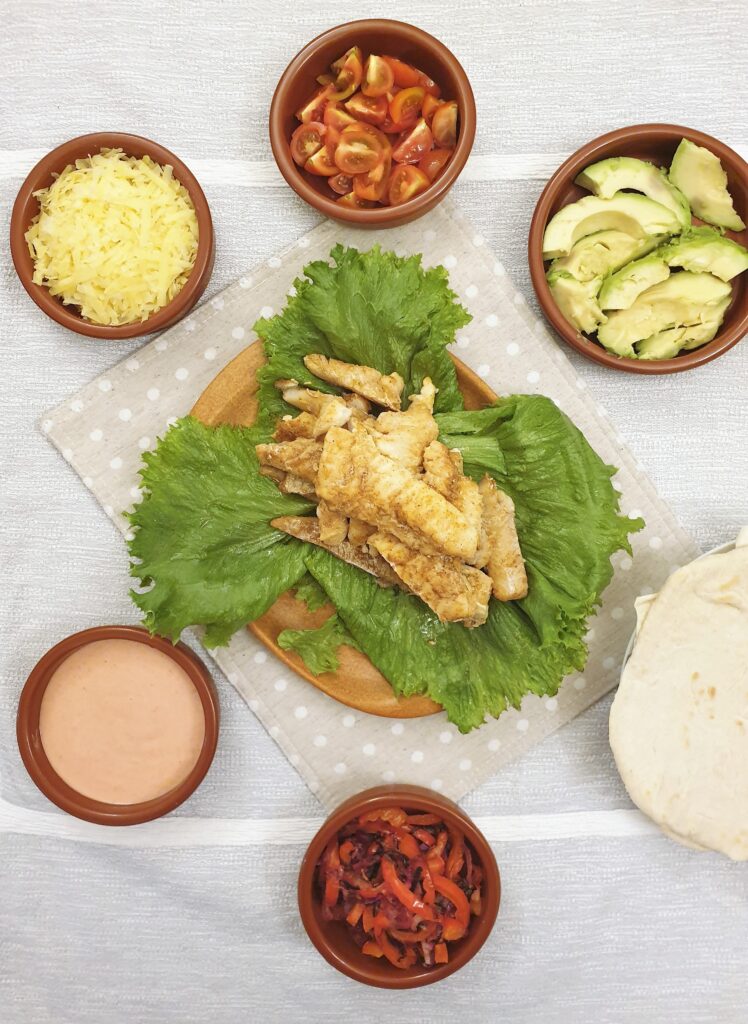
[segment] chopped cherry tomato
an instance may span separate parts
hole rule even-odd
[[[406,123],[395,123],[388,116],[382,124],[378,126],[380,130],[388,134],[401,135],[413,127],[417,119],[412,119]]]
[[[400,164],[393,171],[389,182],[388,195],[390,204],[394,206],[404,203],[418,195],[430,186],[429,180],[423,172],[413,165]]]
[[[337,201],[337,203],[343,206],[361,209],[371,208],[376,205],[375,203],[361,200],[356,196],[354,192],[349,193],[341,196]]]
[[[334,157],[336,149],[331,146],[326,144],[311,156],[304,165],[304,169],[313,174],[321,176],[330,177],[338,174],[338,167],[335,162]]]
[[[331,86],[325,85],[316,90],[303,106],[297,110],[295,115],[297,119],[303,123],[318,122],[322,120],[325,108],[330,96],[330,92]]]
[[[420,86],[403,89],[395,95],[389,105],[389,117],[394,124],[403,124],[407,126],[409,122],[414,122],[419,116],[425,95],[425,90]]]
[[[364,95],[370,97],[377,97],[384,96],[395,85],[393,69],[382,57],[372,54],[367,59],[364,66],[364,71],[361,89]]]
[[[387,116],[388,106],[385,96],[371,97],[358,93],[345,103],[346,110],[353,118],[379,126],[384,122]]]
[[[340,103],[334,102],[329,102],[325,108],[322,120],[327,127],[331,127],[341,131],[349,125],[357,123],[355,117],[346,111]]]
[[[418,84],[428,93],[437,98],[441,97],[441,88],[428,76],[422,72],[419,75],[419,79]]]
[[[450,159],[452,155],[452,150],[446,149],[433,149],[422,157],[418,164],[419,169],[423,171],[431,183],[436,179]]]
[[[354,46],[341,58],[342,62],[338,68],[338,62],[332,65],[332,69],[338,73],[328,98],[334,101],[347,99],[358,89],[362,82],[363,74],[362,54],[360,48]]]
[[[388,187],[391,164],[391,160],[388,154],[384,160],[367,173],[356,175],[353,179],[353,189],[355,194],[359,199],[371,202],[379,202],[386,194]],[[408,833],[404,833],[407,838],[415,842]],[[413,856],[412,852],[407,856]]]
[[[422,115],[426,120],[430,122],[436,109],[441,105],[439,100],[431,94],[427,93],[424,99],[422,107]]]
[[[440,105],[433,115],[432,128],[434,139],[437,146],[450,149],[456,145],[457,135],[458,106],[455,101],[448,101]]]
[[[403,88],[419,85],[420,73],[417,69],[395,57],[385,55],[382,59],[389,65],[392,71],[395,86]]]
[[[328,183],[333,191],[343,196],[351,192],[353,188],[353,177],[339,173],[329,178]]]
[[[302,167],[309,158],[322,149],[325,143],[326,127],[319,122],[311,121],[296,128],[291,137],[290,147],[293,160]]]
[[[328,72],[318,75],[315,80],[321,85],[328,85],[333,83],[335,79],[334,75]]]
[[[365,124],[347,126],[341,134],[339,142],[335,151],[335,162],[339,170],[347,174],[356,174],[369,172],[382,160],[389,149],[389,143],[384,135],[371,125]]]
[[[392,157],[395,162],[402,163],[416,163],[427,153],[431,150],[433,142],[432,133],[425,119],[421,118],[412,129],[401,137],[393,149]]]

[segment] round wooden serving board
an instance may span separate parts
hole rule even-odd
[[[347,646],[340,647],[338,671],[314,676],[299,656],[278,646],[276,637],[285,629],[305,629],[319,627],[333,611],[330,604],[313,613],[289,591],[281,596],[266,613],[247,626],[276,657],[317,688],[342,703],[363,712],[393,718],[415,718],[437,713],[442,708],[425,696],[397,697],[391,686],[365,655]],[[252,425],[257,415],[257,371],[265,361],[262,343],[259,339],[223,368],[198,399],[191,414],[206,425]],[[484,382],[458,359],[453,356],[458,382],[467,409],[480,408],[495,401],[496,396]]]

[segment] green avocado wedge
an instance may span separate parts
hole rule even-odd
[[[593,278],[587,281],[578,281],[568,271],[551,269],[546,277],[555,302],[563,316],[575,329],[588,334],[594,333],[607,318],[598,304],[597,295],[602,283],[602,277]]]
[[[585,282],[597,277],[604,277],[616,271],[627,263],[650,252],[664,242],[666,236],[654,236],[643,238],[636,238],[618,230],[605,230],[582,237],[574,245],[569,255],[554,260],[548,273],[562,271],[567,272],[578,281]]]
[[[726,282],[748,269],[748,250],[743,246],[710,227],[698,227],[684,233],[659,250],[670,267],[680,267],[692,272],[708,272]]]
[[[643,292],[667,279],[670,275],[670,269],[664,258],[660,255],[661,249],[643,258],[632,261],[615,273],[606,278],[601,288],[598,299],[601,310],[619,310],[629,308]]]
[[[727,176],[718,157],[705,147],[699,146],[687,139],[683,139],[676,150],[669,171],[669,179],[686,197],[695,216],[710,224],[730,230],[740,231],[747,227],[735,209],[728,187]]]
[[[630,157],[610,157],[589,166],[575,178],[576,184],[591,191],[594,195],[603,198],[610,198],[617,192],[624,190],[633,190],[640,192],[671,210],[678,219],[682,230],[691,225],[691,212],[688,201],[681,191],[669,180],[665,171],[649,162]]]
[[[568,255],[578,240],[595,232],[615,229],[638,239],[659,235],[670,236],[678,232],[681,227],[680,221],[673,211],[646,196],[634,193],[618,192],[609,198],[587,196],[560,209],[547,224],[543,240],[543,259],[552,259]]]

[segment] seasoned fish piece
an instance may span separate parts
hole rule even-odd
[[[323,501],[319,501],[317,508],[317,518],[319,523],[320,541],[327,545],[337,545],[346,540],[348,529],[348,521],[346,517],[333,510]]]
[[[275,387],[281,391],[284,401],[293,406],[316,417],[320,414],[324,405],[334,397],[323,392],[300,386],[297,381],[281,379],[275,382]]]
[[[303,479],[292,473],[286,473],[278,483],[278,488],[282,493],[289,494],[296,494],[310,498],[310,500],[316,500],[316,492],[313,483]]]
[[[352,410],[339,398],[336,397],[325,403],[324,403],[315,424],[314,435],[317,438],[324,436],[330,428],[345,426],[351,418]]]
[[[365,544],[370,536],[377,531],[375,527],[354,517],[349,519],[348,532],[348,541],[355,546],[361,546]]]
[[[463,466],[461,454],[457,451],[451,451],[440,442],[435,440],[430,443],[423,453],[423,463],[425,471],[424,479],[427,484],[438,491],[461,511],[470,525],[480,537],[483,502],[478,485],[474,480],[463,475]]]
[[[436,390],[430,378],[425,378],[420,394],[411,395],[408,409],[403,412],[383,412],[370,426],[370,432],[380,452],[384,455],[401,463],[413,472],[420,471],[424,449],[438,437],[438,428],[433,416],[433,408]]]
[[[299,438],[288,442],[272,444],[258,444],[255,449],[261,465],[268,466],[286,471],[314,484],[317,476],[322,449],[322,445],[318,442],[304,438]]]
[[[402,527],[408,528],[404,540],[412,540],[413,531],[422,537],[439,552],[468,561],[475,557],[480,533],[453,504],[402,465],[381,454],[363,425],[353,421],[350,431],[334,427],[327,434],[324,441],[316,484],[317,493],[336,510],[348,516],[353,516],[400,536],[398,532]]]
[[[483,498],[483,516],[489,547],[487,570],[493,585],[493,595],[500,601],[516,600],[525,597],[528,591],[528,582],[514,519],[514,505],[511,498],[499,488],[491,477],[486,475],[480,483],[480,492]]]
[[[280,484],[285,478],[287,474],[283,470],[276,469],[271,466],[265,466],[261,465],[259,469],[260,475],[274,480]]]
[[[367,399],[360,395],[351,393],[346,393],[341,396],[343,400],[350,409],[353,418],[364,419],[368,417],[371,409],[371,404]]]
[[[317,417],[307,412],[302,412],[297,417],[285,416],[278,422],[273,438],[277,441],[286,441],[298,438],[305,438],[312,439],[316,436],[315,431],[317,423]]]
[[[327,382],[350,390],[388,409],[399,410],[404,381],[398,373],[384,375],[372,367],[351,364],[319,354],[312,354],[304,357],[304,364],[311,373]]]
[[[371,552],[364,548],[356,547],[346,541],[336,545],[324,543],[320,536],[320,525],[316,517],[292,516],[284,516],[271,520],[271,526],[296,538],[324,548],[340,559],[376,577],[382,585],[401,585],[397,575],[383,558],[375,552]]]
[[[369,545],[382,555],[410,590],[428,605],[443,622],[462,622],[468,627],[480,626],[486,621],[492,582],[486,574],[453,558],[420,552],[408,546],[391,534],[378,532],[369,539]]]

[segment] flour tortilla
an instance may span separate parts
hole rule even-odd
[[[637,639],[611,710],[610,741],[618,769],[632,800],[672,838],[693,848],[719,851],[736,860],[748,860],[748,533],[743,530],[734,550],[702,558],[675,572],[655,598],[642,601]]]

